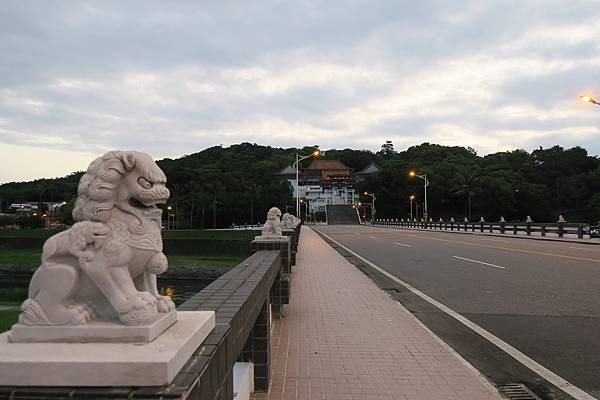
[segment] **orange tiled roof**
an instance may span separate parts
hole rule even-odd
[[[334,160],[316,159],[305,169],[314,170],[349,170],[350,168],[344,164],[339,160]]]

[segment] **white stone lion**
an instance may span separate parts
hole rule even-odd
[[[282,231],[280,217],[281,219],[281,213],[280,209],[276,207],[272,207],[267,214],[267,220],[263,226],[261,236],[263,237],[282,236]]]
[[[167,260],[162,251],[161,226],[161,209],[156,206],[167,201],[170,194],[166,186],[166,176],[148,154],[131,151],[112,151],[94,160],[80,180],[77,199],[73,212],[76,223],[68,230],[53,236],[44,243],[41,265],[32,278],[29,288],[29,298],[23,303],[19,323],[25,325],[79,325],[88,323],[92,319],[119,322],[128,325],[143,325],[151,323],[162,314],[175,310],[175,306],[171,299],[158,293],[156,275],[164,272],[168,266]]]
[[[282,215],[281,224],[282,228],[289,229],[293,229],[296,227],[295,216],[291,214],[287,213],[286,213]]]

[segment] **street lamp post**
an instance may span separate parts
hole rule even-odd
[[[371,221],[374,221],[374,218],[376,213],[375,204],[376,198],[375,193],[372,193],[364,192],[364,195],[367,196],[371,196],[372,200],[371,207]]]
[[[296,216],[300,217],[299,216],[300,212],[299,189],[299,162],[312,156],[312,157],[316,157],[320,155],[320,151],[318,150],[314,150],[310,155],[306,156],[302,156],[297,153],[296,154],[296,160],[293,164],[296,172]]]
[[[412,213],[413,208],[412,203],[413,205],[413,199],[414,201],[415,197],[416,196],[412,195],[409,197],[410,201],[410,221],[414,220],[413,219],[413,211]]]
[[[600,102],[596,101],[595,99],[588,95],[583,95],[579,96],[579,98],[582,102],[594,103],[592,104],[600,105]]]
[[[427,196],[427,187],[429,186],[429,182],[427,178],[426,174],[420,175],[416,174],[415,171],[410,171],[408,175],[412,177],[416,177],[420,178],[424,180],[424,197],[423,218],[426,223],[428,221],[428,217]]]
[[[304,217],[305,216],[304,220],[308,221],[308,203],[303,199],[300,200],[301,205],[304,205],[305,211]],[[300,217],[301,219],[301,214]]]
[[[167,230],[175,229],[174,228],[174,213],[172,213],[173,208],[170,204],[168,207],[167,205]],[[173,220],[173,222],[170,221]]]

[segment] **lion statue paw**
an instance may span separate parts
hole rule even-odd
[[[159,295],[158,300],[157,308],[160,313],[166,313],[172,311],[176,309],[176,307],[174,303],[170,297],[166,296],[160,296]]]

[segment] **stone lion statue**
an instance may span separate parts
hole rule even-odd
[[[276,207],[272,207],[267,214],[267,220],[263,226],[261,235],[262,237],[275,236],[282,236],[282,231],[280,218],[281,216],[281,211]]]
[[[284,213],[282,217],[281,224],[282,228],[290,229],[294,229],[296,225],[295,218],[295,216],[291,214],[288,213]]]
[[[42,264],[35,272],[30,283],[28,299],[22,305],[19,323],[25,325],[81,325],[93,320],[115,321],[127,325],[144,325],[155,321],[160,315],[174,310],[175,306],[169,297],[161,296],[157,289],[156,275],[163,273],[168,267],[167,259],[162,252],[161,225],[162,210],[156,206],[167,201],[170,194],[166,186],[166,176],[148,154],[131,151],[111,151],[93,161],[79,182],[77,199],[73,212],[75,223],[71,228],[48,239],[43,247]]]

